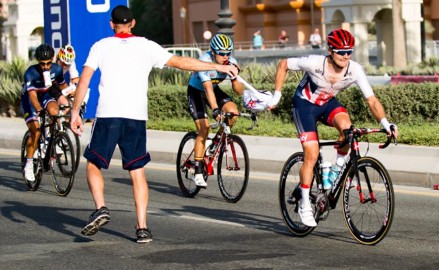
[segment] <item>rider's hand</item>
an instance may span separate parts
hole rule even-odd
[[[275,108],[279,102],[281,97],[281,91],[276,90],[274,93],[273,97],[272,98],[267,104],[267,109],[270,110]]]
[[[215,108],[214,110],[213,108],[213,112],[212,117],[217,121],[221,120],[220,119],[221,110],[219,108]]]
[[[228,60],[227,60],[223,62],[223,65],[232,65],[236,67],[238,71],[237,75],[236,73],[235,76],[230,78],[232,81],[236,79],[240,72],[240,68],[239,65],[236,64],[231,62]]]
[[[396,125],[392,123],[389,123],[387,119],[386,118],[382,118],[384,119],[381,119],[380,123],[383,127],[383,128],[387,130],[388,134],[388,136],[392,136],[392,134],[395,138],[395,140],[398,136],[398,129]]]

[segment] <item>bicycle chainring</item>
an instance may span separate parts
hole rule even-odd
[[[315,207],[315,220],[318,221],[322,221],[326,220],[329,215],[329,209],[330,209],[327,196],[326,193],[322,192],[317,194],[316,202]]]

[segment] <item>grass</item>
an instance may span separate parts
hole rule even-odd
[[[239,119],[233,128],[233,133],[246,135],[293,138],[297,138],[297,133],[294,124],[290,121],[283,121],[270,115],[268,112],[258,117],[258,126],[251,130],[247,130],[251,124],[251,120],[243,117]],[[435,123],[423,123],[421,124],[398,124],[399,135],[397,141],[401,144],[424,146],[439,146],[439,124]],[[190,117],[179,119],[149,119],[148,124],[148,129],[170,131],[180,131],[185,132],[195,130],[195,125]],[[338,132],[333,128],[322,125],[318,126],[320,140],[333,140],[337,138]],[[371,135],[362,139],[364,140],[368,139],[370,142],[381,143],[386,139],[379,135]],[[379,123],[353,123],[358,127],[380,127]]]

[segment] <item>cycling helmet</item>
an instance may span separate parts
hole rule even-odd
[[[263,90],[247,89],[243,91],[243,97],[242,99],[244,107],[253,112],[258,112],[266,110],[268,102],[272,99],[273,95],[270,91]]]
[[[337,29],[330,32],[327,37],[327,43],[329,48],[334,49],[342,50],[345,49],[352,49],[355,45],[355,39],[352,34],[348,31],[343,29]]]
[[[211,49],[215,52],[222,51],[232,51],[234,48],[233,42],[231,38],[229,36],[222,34],[216,34],[211,40],[210,45]]]
[[[48,44],[40,44],[36,49],[35,53],[35,57],[38,61],[47,60],[52,60],[54,56],[54,50],[52,46]]]
[[[71,65],[73,62],[75,58],[75,52],[74,47],[68,44],[64,44],[59,50],[57,57],[60,60],[65,64],[67,65]]]

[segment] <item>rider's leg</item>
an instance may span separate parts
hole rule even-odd
[[[202,187],[207,187],[203,174],[204,170],[204,153],[206,140],[208,136],[210,128],[208,119],[205,118],[195,120],[195,124],[197,128],[197,136],[195,142],[194,152],[195,166],[195,171],[194,180],[196,185]]]
[[[41,133],[40,132],[39,126],[40,126],[38,121],[31,121],[27,123],[31,135],[26,144],[26,158],[28,159],[32,159],[37,148],[39,138]]]
[[[351,122],[349,116],[347,112],[340,112],[335,115],[332,122],[333,126],[337,129],[339,133],[339,137],[338,140],[342,142],[345,138],[344,137],[343,130],[345,129],[349,129],[351,125]],[[338,157],[342,157],[344,158],[348,152],[349,148],[349,145],[347,145],[343,148],[337,150],[337,159]]]
[[[238,110],[236,105],[233,101],[229,101],[223,105],[222,110],[224,112],[229,112],[238,113]],[[237,118],[237,116],[236,116],[231,119],[229,119],[229,123],[230,127],[234,127],[233,126]]]

